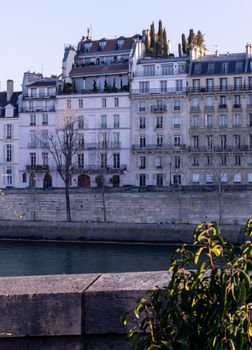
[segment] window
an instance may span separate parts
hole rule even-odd
[[[78,129],[84,129],[84,117],[82,116],[78,116]]]
[[[161,116],[157,116],[156,119],[156,128],[163,128],[163,117]]]
[[[30,117],[30,126],[35,126],[36,124],[36,114],[31,114]]]
[[[173,75],[173,66],[172,64],[170,65],[163,65],[161,66],[162,74],[163,75]]]
[[[166,80],[162,80],[161,82],[160,80],[160,86],[161,92],[167,92],[167,81]]]
[[[145,100],[140,100],[139,103],[139,112],[144,112],[146,109],[145,104]]]
[[[205,126],[208,128],[212,128],[213,126],[213,115],[209,114],[205,115]]]
[[[213,182],[213,174],[206,174],[206,184],[212,184]]]
[[[37,89],[35,88],[31,88],[31,97],[37,97]]]
[[[176,79],[176,91],[178,92],[182,92],[183,90],[183,80],[182,79],[178,79],[177,81]]]
[[[163,135],[159,134],[158,136],[157,134],[157,147],[162,147],[163,145]]]
[[[156,156],[156,167],[157,169],[161,169],[162,167],[162,157],[158,156],[157,158]]]
[[[242,60],[241,62],[236,62],[235,71],[237,73],[242,73],[243,64]]]
[[[174,100],[174,110],[180,110],[181,108],[181,101],[179,100]]]
[[[118,129],[119,127],[120,129],[120,119],[119,115],[115,115],[113,116],[114,120],[114,128]]]
[[[240,95],[236,95],[235,94],[234,99],[233,103],[234,101],[233,107],[235,108],[239,108],[241,106],[241,102]]]
[[[80,148],[84,148],[85,143],[84,138],[84,133],[80,132],[78,134],[78,145]]]
[[[220,115],[219,118],[219,127],[222,128],[226,128],[227,126],[227,117],[224,113],[223,115]]]
[[[43,130],[41,134],[42,138],[42,146],[47,147],[48,145],[48,130]]]
[[[11,144],[7,144],[6,147],[6,162],[12,162],[12,146]]]
[[[241,174],[239,173],[237,174],[235,174],[234,177],[234,183],[241,183]]]
[[[119,107],[119,99],[120,98],[116,97],[114,99],[114,107]]]
[[[139,138],[140,144],[140,148],[146,147],[146,140],[145,136],[140,136],[140,140]]]
[[[193,79],[193,91],[195,92],[199,92],[200,90],[200,80],[198,79]]]
[[[227,135],[220,135],[220,144],[221,150],[225,150],[226,149],[227,141]]]
[[[234,86],[235,90],[241,90],[242,88],[242,78],[240,77],[235,77],[234,80]]]
[[[240,166],[241,164],[241,156],[239,155],[235,155],[235,157],[234,162],[235,166]]]
[[[113,156],[113,168],[116,169],[120,169],[120,154],[118,153],[114,153]]]
[[[173,183],[176,185],[181,185],[181,175],[180,174],[176,174],[174,175],[173,176]]]
[[[198,173],[193,173],[192,176],[192,183],[195,184],[199,184],[199,177],[200,177]]]
[[[195,66],[194,70],[194,74],[197,75],[201,74],[201,64],[200,63],[196,63]]]
[[[6,138],[8,139],[12,139],[12,125],[11,124],[7,124],[6,127]]]
[[[103,148],[103,149],[108,147],[108,142],[107,133],[101,133],[100,138],[100,147]]]
[[[139,186],[141,187],[145,187],[146,185],[146,175],[144,174],[140,174],[139,177]]]
[[[206,107],[209,109],[213,108],[213,96],[206,96]]]
[[[221,164],[222,166],[226,166],[227,164],[227,156],[226,155],[222,155],[221,158]]]
[[[211,155],[207,155],[207,160],[206,158],[207,164],[206,162],[207,166],[212,166],[213,164],[213,156]]]
[[[193,137],[192,135],[192,145],[194,149],[198,149],[199,147],[199,136],[198,135],[194,135]]]
[[[180,135],[174,135],[174,147],[180,147],[181,143],[181,139]]]
[[[176,169],[180,169],[181,161],[181,160],[179,155],[178,155],[174,157],[174,168]]]
[[[24,173],[22,175],[22,182],[25,183],[27,182],[27,175],[28,174]]]
[[[213,63],[209,63],[207,69],[207,73],[210,74],[214,74],[215,70],[215,64]]]
[[[155,65],[147,65],[143,67],[144,76],[154,76],[155,74]]]
[[[141,93],[146,93],[150,92],[150,85],[148,81],[142,81],[144,82],[139,82],[139,89]]]
[[[106,108],[107,104],[106,98],[102,98],[102,108]]]
[[[226,91],[227,89],[227,78],[220,78],[220,91]]]
[[[71,109],[71,100],[68,99],[67,101],[66,99],[67,109]]]
[[[47,152],[43,152],[42,155],[42,162],[44,167],[48,166],[48,153]]]
[[[107,168],[107,153],[101,153],[101,168],[103,169]]]
[[[226,173],[222,173],[221,175],[221,179],[220,179],[222,183],[227,183],[227,174]]]
[[[229,68],[228,62],[223,62],[225,63],[222,63],[221,73],[226,74],[228,73],[228,66]]]
[[[31,167],[35,167],[36,165],[36,153],[30,153],[30,159]]]
[[[249,113],[248,116],[248,126],[251,127],[252,127],[252,113]]]
[[[192,100],[192,109],[196,110],[200,108],[200,104],[199,97],[193,97]]]
[[[197,129],[199,126],[199,115],[193,115],[192,118],[192,127],[193,129]]]
[[[248,98],[248,107],[252,107],[252,95],[249,95]],[[252,85],[251,88],[252,90]],[[252,83],[252,82],[251,81],[251,83]]]
[[[211,135],[207,135],[206,138],[206,145],[208,150],[212,150],[213,148],[213,136]]]
[[[139,161],[140,159],[139,169],[146,169],[146,157],[144,156],[140,156],[140,157]]]
[[[251,185],[252,181],[252,173],[248,173],[248,183],[250,183]]]
[[[80,154],[78,154],[78,167],[79,169],[83,169],[84,167],[84,154],[82,153]]]
[[[233,126],[234,128],[238,128],[241,127],[241,121],[240,114],[234,114],[233,119]]]
[[[173,118],[173,128],[180,128],[181,126],[181,117],[179,115],[175,115]]]
[[[141,116],[139,119],[139,128],[141,129],[145,129],[146,125],[146,123],[145,116]]]
[[[156,174],[156,186],[163,186],[163,174]]]
[[[225,95],[221,95],[220,98],[220,103],[219,107],[222,108],[226,108],[227,107],[226,102],[226,96]]]
[[[192,166],[199,166],[199,159],[197,155],[194,155],[193,158]]]
[[[7,167],[6,170],[6,182],[7,186],[11,186],[13,183],[12,169],[11,167]]]
[[[80,99],[78,100],[79,108],[83,108],[83,99]]]
[[[107,127],[107,115],[101,115],[101,127],[102,129],[106,129]]]
[[[46,113],[42,114],[42,125],[48,125],[48,115],[49,114]]]

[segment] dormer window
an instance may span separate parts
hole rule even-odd
[[[84,46],[85,48],[85,52],[89,52],[90,49],[92,45],[92,42],[87,42],[87,44],[86,42]]]
[[[122,48],[122,47],[124,44],[124,39],[120,38],[120,40],[119,38],[117,42],[118,46],[118,49]]]
[[[242,73],[243,63],[244,62],[236,62],[235,71],[237,73]]]
[[[195,68],[194,71],[195,75],[197,75],[201,74],[201,64],[195,64]]]
[[[103,40],[99,42],[99,49],[101,50],[105,48],[106,44],[106,40]]]
[[[226,74],[228,73],[228,66],[229,68],[228,62],[224,62],[223,64],[222,62],[222,66],[221,73]]]

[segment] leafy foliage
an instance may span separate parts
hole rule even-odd
[[[185,54],[189,55],[190,51],[193,47],[195,45],[205,48],[204,40],[205,42],[204,36],[199,29],[197,32],[197,34],[195,34],[193,29],[191,29],[190,28],[189,33],[187,40],[185,34],[182,34],[181,39],[181,41],[182,53]]]
[[[151,25],[150,24],[150,29],[147,33],[146,37],[145,38],[145,44],[146,54],[152,57],[168,57],[169,53],[169,49],[166,31],[163,27],[162,22],[163,21],[159,20],[158,27],[158,33],[155,32],[155,26],[153,21]]]
[[[233,245],[222,238],[217,224],[213,222],[206,224],[202,224],[197,227],[194,233],[194,250],[184,245],[175,252],[172,258],[170,267],[171,279],[168,285],[150,292],[138,302],[133,315],[128,315],[133,321],[134,327],[127,333],[133,349],[137,349],[202,350],[244,350],[252,349],[252,326],[251,322],[252,306],[251,283],[250,274],[252,267],[252,244],[249,240],[239,248],[239,254],[236,253]],[[249,219],[245,228],[247,236],[252,236],[252,219]]]

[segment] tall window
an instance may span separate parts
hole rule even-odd
[[[200,80],[198,79],[193,79],[193,91],[195,92],[199,92],[200,90]]]
[[[139,112],[142,112],[146,110],[145,101],[146,100],[140,100],[139,103]]]
[[[235,77],[234,80],[234,86],[235,90],[241,90],[242,86],[242,78],[240,77]]]
[[[212,128],[213,126],[213,115],[207,114],[205,117],[205,126],[208,128]]]
[[[161,82],[160,80],[160,86],[161,92],[167,92],[167,81],[166,80],[162,80]]]
[[[11,144],[7,144],[6,147],[6,162],[12,162],[12,146]]]
[[[144,156],[140,156],[139,163],[139,169],[146,169],[146,157]]]
[[[144,174],[140,174],[139,177],[139,186],[141,187],[145,187],[146,185],[146,175]]]
[[[198,149],[199,145],[199,136],[198,135],[194,135],[193,137],[192,135],[192,144],[193,148]]]
[[[181,136],[179,135],[174,135],[174,147],[180,147],[181,143]]]
[[[107,115],[101,115],[101,128],[105,129],[106,127],[107,129]]]
[[[141,148],[146,147],[146,137],[141,135],[139,140],[140,142],[140,146]]]
[[[222,91],[226,91],[227,89],[227,78],[220,78],[220,90]]]
[[[179,115],[175,115],[173,118],[173,128],[180,128],[181,126],[181,117]]]
[[[199,115],[193,115],[192,118],[192,128],[195,129],[199,127]]]
[[[176,79],[176,91],[179,92],[183,91],[183,80],[182,79],[178,79],[177,81]]]
[[[180,169],[181,160],[179,155],[178,155],[174,157],[174,165],[175,169]]]
[[[42,134],[42,145],[44,146],[48,146],[48,130],[43,130],[41,136]]]
[[[67,101],[66,99],[67,109],[71,109],[71,100],[68,99]]]
[[[157,116],[156,119],[156,128],[163,128],[163,117],[161,116]]]
[[[44,167],[47,166],[48,166],[48,153],[47,152],[43,152],[42,155],[42,162]]]
[[[114,132],[113,135],[113,147],[115,148],[119,148],[120,146],[120,133],[118,132]]]
[[[34,152],[30,153],[30,161],[31,167],[35,167],[36,165],[36,153],[32,153]]]
[[[154,76],[155,74],[155,65],[147,65],[143,67],[144,72],[144,76]]]
[[[206,138],[206,145],[208,150],[212,150],[213,146],[213,136],[211,135],[207,135]]]
[[[30,126],[35,126],[36,124],[36,114],[31,114],[30,117]]]
[[[163,186],[163,174],[157,174],[156,177],[156,186]]]
[[[224,113],[223,115],[220,115],[219,118],[219,127],[222,128],[226,128],[227,126],[227,117]]]
[[[83,99],[80,99],[78,100],[79,108],[83,108]]]
[[[12,139],[12,125],[11,124],[7,124],[6,127],[6,138],[8,139]]]
[[[79,132],[78,135],[78,145],[80,148],[84,148],[85,143],[84,138],[84,133],[83,132]]]
[[[213,91],[214,87],[214,80],[212,79],[206,79],[206,87],[207,91]]]
[[[107,104],[106,98],[102,98],[102,108],[106,108]]]
[[[84,117],[82,116],[78,116],[78,128],[80,129],[84,129]]]
[[[114,107],[119,107],[119,99],[120,98],[116,97],[114,99]]]
[[[145,129],[146,125],[146,120],[145,116],[140,116],[139,119],[139,128],[141,129]]]
[[[234,114],[233,119],[233,126],[234,128],[238,128],[241,127],[241,121],[240,114]]]
[[[78,154],[78,167],[79,169],[83,169],[84,167],[84,154],[82,153],[80,154]]]
[[[139,82],[139,89],[141,93],[146,93],[150,92],[150,83],[147,81],[142,81],[144,82]]]
[[[237,134],[233,135],[233,140],[235,149],[240,149],[241,145],[241,136],[240,134]]]
[[[171,64],[169,65],[163,65],[161,66],[162,74],[163,75],[173,75],[174,71],[173,69],[173,65]]]
[[[114,153],[113,156],[113,168],[116,169],[120,169],[120,154],[118,153]]]
[[[163,135],[159,134],[158,136],[157,134],[157,147],[162,147],[163,145]]]
[[[46,113],[42,114],[42,125],[48,125],[48,115],[49,114]]]
[[[227,145],[227,135],[220,135],[220,146],[222,150],[225,150]]]
[[[107,153],[101,153],[101,167],[102,169],[107,168]]]
[[[6,172],[6,180],[7,186],[11,186],[13,184],[13,180],[12,169],[11,167],[7,167]]]
[[[114,128],[118,129],[119,127],[120,129],[120,122],[119,117],[120,119],[119,115],[114,115]]]

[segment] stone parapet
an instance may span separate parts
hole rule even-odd
[[[74,350],[84,349],[88,350],[101,349],[118,349],[123,350],[129,349],[129,345],[126,339],[126,329],[120,322],[120,318],[125,311],[133,310],[137,299],[145,294],[147,290],[153,289],[157,286],[161,287],[168,283],[170,275],[166,272],[139,272],[137,273],[109,274],[40,276],[0,278],[0,349],[65,350]]]

